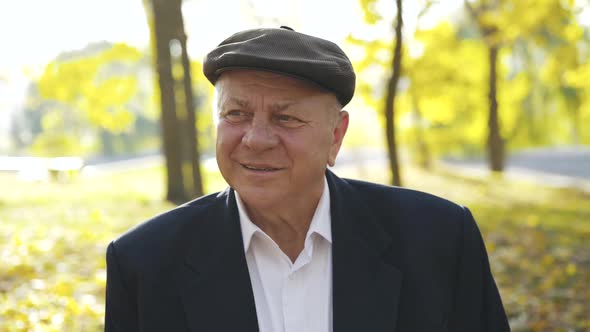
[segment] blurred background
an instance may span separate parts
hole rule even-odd
[[[277,0],[106,0],[0,1],[0,272],[0,331],[102,331],[104,318],[105,252],[108,242],[131,227],[178,204],[227,186],[218,172],[214,154],[215,130],[212,101],[213,89],[201,72],[203,55],[233,33],[247,28],[289,26],[297,31],[326,38],[339,44],[351,58],[358,76],[356,95],[346,109],[351,113],[351,125],[334,171],[339,175],[412,188],[440,195],[472,208],[485,238],[493,271],[514,331],[590,331],[590,0],[341,0],[335,1]]]

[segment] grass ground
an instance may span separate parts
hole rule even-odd
[[[154,168],[140,171],[105,174],[75,179],[69,183],[28,183],[0,173],[0,331],[101,331],[104,314],[105,265],[104,254],[108,242],[137,223],[172,207],[161,200],[163,193],[161,169]],[[409,169],[404,172],[405,186],[440,195],[470,207],[479,223],[486,241],[494,274],[500,289],[514,331],[584,331],[590,329],[590,195],[572,190],[553,189],[496,178],[488,179],[468,179],[440,171],[431,172]],[[219,175],[207,174],[208,191],[220,190],[224,185]],[[379,182],[384,182],[383,172],[373,171],[362,177]],[[356,176],[358,172],[353,169],[344,169],[339,174]]]

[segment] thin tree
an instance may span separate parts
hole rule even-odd
[[[403,15],[402,0],[396,0],[397,14],[395,24],[395,40],[393,46],[392,66],[392,71],[387,83],[387,88],[385,102],[385,107],[384,111],[386,124],[386,137],[389,161],[391,172],[391,183],[396,186],[401,186],[402,182],[400,174],[400,166],[398,156],[398,152],[396,140],[395,119],[395,103],[398,85],[401,74],[402,52],[402,39]]]
[[[417,156],[416,160],[419,167],[425,170],[430,170],[432,165],[430,148],[429,147],[426,138],[426,132],[424,124],[424,119],[417,94],[416,88],[410,87],[408,90],[408,94],[410,98],[412,107],[412,116],[414,123],[415,145],[415,151]],[[433,0],[426,0],[417,17],[417,22],[418,24],[421,19],[436,2]],[[416,24],[416,29],[414,33],[415,36],[418,25]]]
[[[203,184],[200,167],[200,157],[198,137],[196,127],[195,100],[194,102],[190,62],[187,49],[187,38],[183,28],[179,33],[179,40],[181,47],[181,59],[183,70],[183,82],[185,101],[185,107],[187,115],[187,120],[185,121],[188,144],[188,150],[186,155],[185,162],[190,165],[192,181],[192,190],[189,194],[190,197],[198,197],[203,195]],[[181,20],[180,25],[184,26]]]
[[[488,162],[491,171],[502,172],[504,168],[505,155],[504,140],[501,135],[500,130],[500,121],[498,112],[497,89],[497,81],[498,53],[501,46],[497,37],[497,27],[489,24],[485,24],[483,18],[486,14],[498,7],[497,0],[483,1],[477,6],[472,5],[468,0],[464,0],[465,6],[473,19],[477,24],[479,30],[488,49],[488,57],[489,69],[488,84],[489,88],[488,93],[489,110],[488,115],[488,133],[487,142]]]

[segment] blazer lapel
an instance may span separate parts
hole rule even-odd
[[[383,259],[386,249],[391,249],[392,240],[373,217],[371,212],[363,200],[351,186],[328,171],[327,173],[331,196],[331,210],[333,245],[333,324],[334,332],[355,331],[395,331],[397,322],[402,275],[400,271]]]
[[[179,286],[190,331],[258,331],[258,326],[254,298],[242,243],[241,233],[237,208],[233,191],[227,190],[218,196],[219,203],[205,215],[194,221],[197,225],[188,237],[193,238],[186,250],[187,254],[178,274]]]

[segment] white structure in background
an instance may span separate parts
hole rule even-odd
[[[66,179],[75,173],[79,173],[84,165],[83,159],[79,157],[62,157],[50,158],[28,157],[0,157],[0,172],[16,172],[21,179],[29,181],[43,181],[51,179],[58,180]]]

